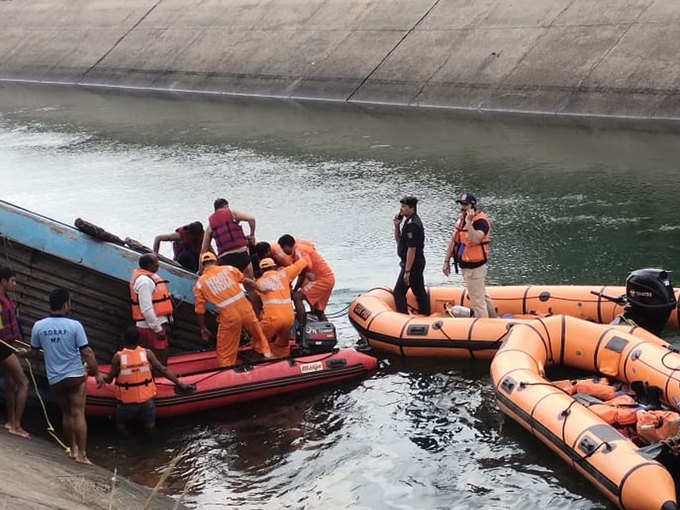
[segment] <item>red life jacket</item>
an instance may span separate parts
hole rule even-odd
[[[137,269],[133,273],[130,284],[131,310],[133,321],[141,321],[145,320],[139,304],[139,297],[137,293],[134,289],[135,282],[139,276],[144,275],[148,276],[154,281],[155,285],[152,295],[152,302],[154,311],[157,317],[164,316],[171,316],[173,312],[173,306],[167,282],[158,275],[149,271],[141,269]]]
[[[0,304],[1,308],[0,315],[1,322],[0,335],[0,339],[9,342],[14,340],[21,339],[22,336],[15,303],[3,292],[0,292]]]
[[[489,230],[484,236],[479,244],[472,244],[467,237],[467,229],[464,216],[456,223],[454,235],[454,257],[459,261],[466,263],[474,263],[485,262],[488,260],[490,239],[490,223],[486,214],[482,212],[478,212],[472,219],[472,224],[479,220],[485,220],[489,225]]]
[[[116,387],[115,394],[117,399],[124,404],[143,403],[155,397],[157,393],[151,370],[151,366],[147,359],[146,349],[140,346],[134,349],[129,349],[125,348],[118,352],[120,361],[120,371],[116,378]]]
[[[178,241],[173,241],[173,248],[174,260],[177,260],[182,252],[187,251],[198,257],[200,256],[202,244],[202,236],[197,238],[192,236],[188,229],[187,225],[175,229],[175,231],[180,235],[181,239]]]
[[[247,246],[248,242],[244,233],[240,225],[234,220],[233,215],[229,208],[224,207],[218,210],[209,217],[209,224],[212,231],[212,236],[217,244],[218,258],[225,253],[241,247]]]

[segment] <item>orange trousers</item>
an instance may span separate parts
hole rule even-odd
[[[242,328],[250,334],[252,345],[255,351],[264,354],[271,352],[269,345],[250,303],[247,299],[241,299],[219,311],[216,351],[218,366],[223,367],[235,365],[237,358]]]
[[[287,309],[279,311],[273,310],[271,311],[265,308],[260,324],[265,336],[270,342],[270,346],[273,356],[278,358],[290,356],[290,347],[291,331],[294,325],[295,317],[293,310],[288,306]]]

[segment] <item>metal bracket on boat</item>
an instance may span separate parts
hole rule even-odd
[[[251,371],[254,369],[253,365],[248,364],[245,364],[238,366],[233,369],[235,373],[242,373],[246,372]]]
[[[516,381],[512,378],[510,377],[506,377],[503,381],[500,386],[506,393],[510,394],[514,390],[517,385]]]
[[[613,450],[612,446],[607,442],[603,441],[597,445],[594,440],[589,437],[584,437],[580,442],[578,447],[582,452],[586,454],[584,458],[588,458],[598,451],[600,448],[604,446],[604,452],[607,453]]]

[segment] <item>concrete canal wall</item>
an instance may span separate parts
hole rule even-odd
[[[568,114],[604,115],[680,119],[680,55],[680,1],[674,0],[1,0],[0,5],[0,78],[121,87],[162,89],[421,106]]]

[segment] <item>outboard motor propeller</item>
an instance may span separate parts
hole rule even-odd
[[[626,280],[626,306],[622,315],[623,319],[631,320],[636,324],[656,335],[660,334],[668,320],[671,313],[677,306],[673,287],[670,282],[667,272],[661,269],[646,268],[634,271],[629,274]]]

